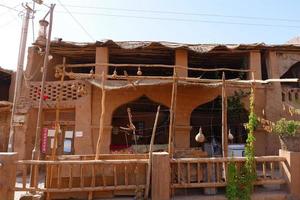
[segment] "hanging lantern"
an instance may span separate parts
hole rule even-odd
[[[205,141],[205,137],[203,133],[202,134],[202,129],[200,126],[198,134],[195,136],[195,140],[199,143],[203,143]]]
[[[142,75],[142,72],[140,67],[138,67],[137,75],[140,76]]]
[[[232,141],[234,138],[233,134],[231,133],[231,129],[229,129],[228,138],[228,140]]]
[[[115,79],[117,78],[117,72],[115,68],[114,71],[112,75],[112,78]]]
[[[90,71],[90,74],[94,74],[94,70],[92,68]]]

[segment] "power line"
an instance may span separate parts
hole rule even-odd
[[[93,42],[94,40],[94,39],[90,33],[89,35],[89,33],[83,26],[73,15],[61,2],[60,0],[57,0],[59,3],[67,12],[72,18],[81,28],[89,37]]]
[[[272,27],[291,28],[295,28],[299,29],[300,27],[300,26],[292,25],[284,25],[270,24],[254,23],[234,22],[225,21],[213,20],[205,20],[193,19],[173,18],[152,17],[147,16],[127,15],[116,14],[98,13],[97,13],[77,12],[73,11],[72,13],[74,14],[83,15],[91,15],[100,16],[119,17],[126,18],[145,19],[156,20],[167,21],[171,21],[190,22],[200,22],[205,23],[220,24],[239,25],[253,26]],[[66,12],[58,11],[58,13],[64,13]]]
[[[262,20],[271,21],[275,21],[294,22],[300,22],[300,20],[295,19],[281,18],[261,17],[250,16],[232,15],[208,14],[210,13],[198,13],[180,12],[164,10],[155,10],[135,9],[118,8],[106,7],[94,7],[90,6],[72,5],[67,5],[67,6],[75,8],[97,9],[100,10],[109,10],[120,11],[137,12],[150,13],[159,14],[173,14],[178,15],[197,16],[204,16],[215,17],[232,18],[251,19]]]
[[[18,12],[21,12],[15,8],[18,6],[19,6],[19,4],[13,7],[7,6],[3,4],[0,4],[0,7],[3,7],[8,9],[11,10]],[[1,15],[4,13],[0,14]]]
[[[1,16],[9,12],[9,11],[13,11],[20,12],[20,11],[16,9],[20,4],[18,4],[12,7],[9,7],[4,5],[4,6],[1,4],[0,3],[0,7],[3,7],[9,9],[7,11],[0,13],[0,17]]]

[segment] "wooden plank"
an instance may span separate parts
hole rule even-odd
[[[95,179],[96,174],[95,170],[96,172],[95,167],[95,165],[91,165],[92,167],[92,174],[91,187],[95,187],[95,180],[96,178]]]
[[[181,171],[180,164],[178,161],[177,166],[177,183],[181,183],[181,179],[180,181],[181,175]]]
[[[62,165],[58,165],[57,168],[57,187],[60,188],[61,186],[61,169]]]
[[[73,164],[69,165],[69,183],[68,184],[70,190],[72,188],[73,174],[73,165],[71,165]]]
[[[117,173],[117,169],[116,165],[113,165],[114,181],[114,184],[115,188],[118,184],[117,178],[118,180]]]
[[[207,182],[211,182],[212,174],[212,167],[211,163],[207,163],[206,168],[207,166]]]
[[[217,179],[216,181],[219,182],[221,182],[221,177],[220,173],[221,175],[220,170],[222,170],[220,167],[220,163],[216,163],[216,171],[217,177],[216,175]]]
[[[57,164],[66,165],[72,165],[70,164],[77,165],[82,165],[101,164],[136,164],[134,163],[146,164],[148,163],[148,159],[124,159],[112,160],[106,159],[108,160],[54,160],[56,161],[48,160],[21,160],[16,163],[20,165],[25,164],[29,165],[30,164],[35,164],[44,165],[46,164],[51,166],[52,165],[59,165]]]
[[[83,188],[84,186],[84,182],[83,169],[83,165],[79,165],[80,167],[80,187]]]
[[[270,162],[271,178],[273,178],[271,179],[275,178],[274,167],[274,162]]]
[[[197,182],[200,183],[201,179],[201,175],[200,172],[201,174],[200,167],[200,163],[197,162]]]
[[[38,188],[30,187],[25,191],[36,192],[46,192],[50,193],[57,192],[61,193],[70,192],[85,192],[94,191],[92,192],[99,191],[103,191],[122,190],[134,190],[136,189],[136,185],[126,185],[128,186],[122,185],[120,185],[115,188],[115,186],[110,186],[102,187],[104,186],[91,187],[87,187],[79,188],[81,187],[65,188]],[[15,188],[15,191],[24,191],[23,188],[17,188],[19,187]],[[143,184],[139,187],[142,189],[146,188],[145,187]]]
[[[127,165],[125,165],[124,168],[125,182],[126,187],[128,184],[128,176]]]
[[[191,177],[190,168],[190,163],[187,163],[187,181],[189,185],[190,181],[190,175]]]
[[[263,173],[263,177],[266,178],[266,162],[262,162]]]
[[[22,168],[22,188],[26,189],[24,188],[26,188],[27,179],[26,181],[27,177],[27,165],[23,165]]]

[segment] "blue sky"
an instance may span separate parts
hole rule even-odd
[[[83,42],[105,39],[122,40],[158,40],[191,43],[251,43],[262,42],[270,44],[281,44],[294,37],[299,35],[300,29],[300,1],[294,0],[221,0],[112,0],[60,0],[63,5],[68,9],[84,28],[86,32],[75,21],[60,4],[58,0],[44,0],[45,4],[56,3],[52,38],[56,37],[63,38],[63,40]],[[9,10],[0,6],[0,66],[11,69],[16,69],[18,51],[21,27],[22,21],[17,12]],[[23,8],[19,5],[25,1],[19,0],[0,0],[0,4],[15,8],[19,11]],[[46,7],[42,6],[36,6],[37,11],[35,18],[35,37],[37,34],[38,27],[37,22],[46,13]],[[28,46],[34,40],[31,25],[28,36]]]

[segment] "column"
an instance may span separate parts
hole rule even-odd
[[[188,54],[187,50],[178,49],[177,51],[176,49],[175,56],[175,65],[178,66],[188,67]],[[182,77],[187,77],[188,75],[188,71],[187,69],[177,68],[175,70],[177,74],[177,76]]]
[[[261,80],[262,79],[261,66],[261,55],[259,51],[250,51],[249,58],[249,69],[252,71],[254,71],[254,75],[255,79]],[[248,73],[248,79],[252,79],[252,77],[251,73]]]
[[[170,161],[169,154],[166,152],[154,152],[152,155],[152,173],[151,194],[151,199],[154,200],[169,200],[170,198],[170,172],[171,174],[170,167]]]
[[[109,51],[107,47],[97,47],[96,50],[96,58],[95,62],[98,63],[109,63]],[[104,66],[99,66],[95,68],[95,73],[98,74],[102,74],[103,70],[104,71],[106,75],[108,72],[108,66],[102,67]]]

